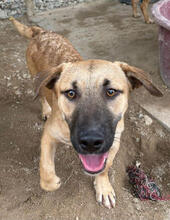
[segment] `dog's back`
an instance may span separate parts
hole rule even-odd
[[[32,76],[35,76],[37,73],[42,72],[48,71],[51,67],[57,66],[60,64],[70,62],[74,62],[82,60],[81,56],[80,55],[74,48],[70,42],[62,36],[57,34],[57,33],[50,31],[46,31],[43,29],[39,27],[35,26],[29,27],[23,24],[16,20],[12,17],[10,19],[20,34],[25,37],[31,40],[30,41],[26,53],[27,66]],[[52,94],[51,90],[50,90],[45,87],[41,90],[41,92],[40,96],[45,97],[50,105],[51,107],[52,101]],[[42,98],[41,100],[43,108],[42,112],[42,117],[45,118],[48,114],[48,110],[46,110],[50,107],[47,107],[46,100]]]
[[[44,31],[45,32],[41,32],[32,39],[28,47],[26,56],[29,69],[32,74],[46,70],[53,66],[56,66],[62,63],[69,62],[74,62],[78,61],[82,59],[78,52],[74,49],[70,42],[63,37],[63,36],[59,35],[54,32],[50,32]],[[32,69],[32,66],[34,66],[34,69]]]
[[[26,53],[27,64],[31,74],[34,75],[40,72],[47,70],[51,67],[56,66],[62,63],[69,62],[74,62],[82,60],[81,56],[80,55],[74,48],[69,41],[62,36],[57,34],[57,33],[50,31],[46,31],[39,27],[34,26],[30,27],[27,26],[22,24],[18,21],[13,18],[10,18],[10,19],[20,34],[25,37],[31,40]]]

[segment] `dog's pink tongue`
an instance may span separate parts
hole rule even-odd
[[[93,154],[86,154],[88,155],[79,154],[79,156],[83,165],[84,165],[84,167],[87,171],[96,172],[102,170],[102,169],[104,166],[105,161],[108,155],[108,153],[103,153],[105,154],[98,154],[100,155],[96,154],[97,155]]]

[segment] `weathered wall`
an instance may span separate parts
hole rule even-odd
[[[0,0],[0,19],[4,19],[9,17],[12,16],[18,17],[23,15],[26,11],[26,7],[25,2],[24,0]],[[34,0],[35,8],[34,8],[36,12],[54,9],[58,7],[64,7],[66,6],[75,4],[86,1],[87,0]]]

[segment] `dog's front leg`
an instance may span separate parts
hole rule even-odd
[[[52,138],[48,132],[48,129],[45,127],[41,142],[41,148],[40,167],[40,184],[43,189],[47,191],[51,191],[55,190],[59,188],[61,184],[60,182],[60,178],[56,176],[55,171],[55,166],[54,161],[56,146],[56,141],[53,137]]]
[[[108,159],[107,160],[106,168],[105,168],[104,172],[100,174],[95,177],[94,185],[96,192],[96,198],[97,202],[98,202],[106,207],[110,209],[110,208],[115,207],[115,193],[113,188],[109,180],[108,173],[108,171],[110,167],[112,164],[113,160],[115,156],[118,151],[119,147],[119,142],[117,142],[110,150]]]

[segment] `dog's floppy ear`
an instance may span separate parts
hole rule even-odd
[[[117,64],[118,64],[125,73],[128,79],[129,80],[132,87],[132,89],[140,87],[142,85],[153,95],[159,97],[163,96],[163,95],[159,89],[157,89],[149,79],[147,75],[143,70],[133,66],[130,66],[129,64],[122,62],[115,61],[117,62],[113,62]]]
[[[63,70],[63,64],[59,65],[55,67],[52,67],[49,69],[45,71],[37,73],[34,80],[35,94],[34,100],[35,99],[36,99],[40,93],[41,92],[41,88],[46,87],[49,89],[53,89],[55,82],[59,79],[60,75]]]

